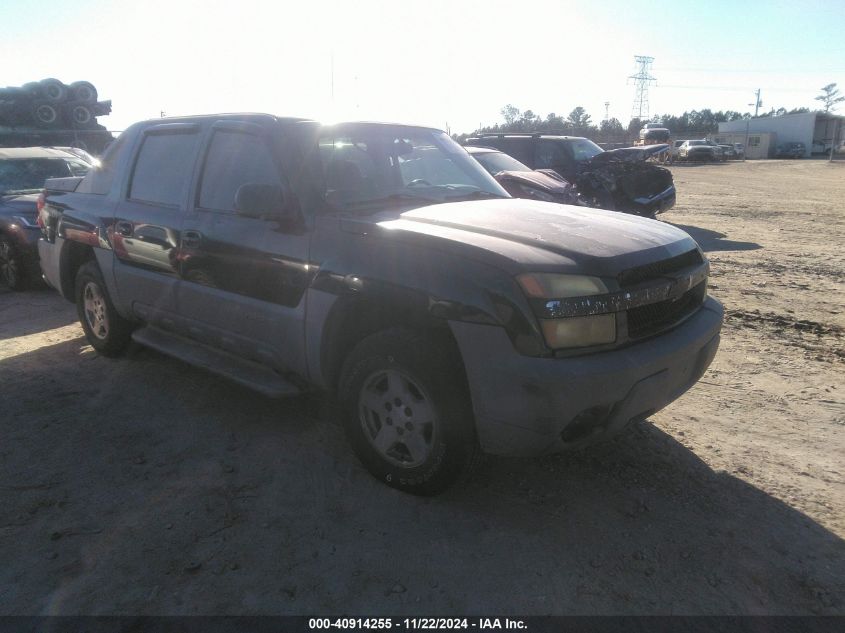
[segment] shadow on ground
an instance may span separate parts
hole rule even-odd
[[[726,239],[726,234],[712,230],[694,226],[672,223],[673,226],[683,230],[693,237],[705,252],[728,251],[740,251],[755,250],[763,248],[759,243],[736,241]]]
[[[845,550],[841,539],[805,515],[730,473],[715,472],[677,440],[647,423],[636,425],[615,442],[581,453],[530,460],[490,458],[472,480],[436,498],[414,498],[374,482],[349,451],[332,405],[314,396],[277,403],[145,349],[117,361],[83,353],[83,341],[75,340],[4,360],[0,374],[15,377],[14,394],[0,393],[3,479],[0,489],[0,591],[5,613],[18,614],[526,614],[842,614]]]
[[[2,287],[0,291],[0,340],[33,334],[65,326],[78,320],[75,306],[61,297],[54,289],[39,289],[14,292]],[[37,318],[33,318],[33,313],[37,313]]]

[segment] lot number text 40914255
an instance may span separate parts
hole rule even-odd
[[[423,618],[405,618],[401,619],[385,618],[309,618],[308,625],[309,630],[327,630],[331,629],[356,630],[446,630],[450,629],[477,630],[518,630],[527,628],[525,622],[517,619],[501,618]]]

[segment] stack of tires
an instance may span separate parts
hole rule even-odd
[[[97,127],[96,117],[109,114],[111,110],[111,101],[98,101],[98,94],[94,85],[87,81],[78,81],[67,85],[56,79],[49,78],[36,82],[31,82],[19,87],[8,87],[0,90],[0,124],[12,127],[30,126],[42,129],[91,129]]]

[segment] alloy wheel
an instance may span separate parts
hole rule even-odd
[[[83,289],[83,297],[84,311],[87,323],[92,332],[98,339],[105,340],[109,332],[109,325],[104,294],[96,282],[88,281]]]
[[[421,386],[405,374],[396,369],[376,371],[365,380],[359,394],[359,418],[365,438],[380,456],[392,464],[404,468],[413,468],[424,464],[430,456],[436,440],[437,418],[432,402]]]

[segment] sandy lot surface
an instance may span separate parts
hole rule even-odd
[[[814,161],[769,162],[673,167],[680,201],[664,219],[689,230],[712,258],[713,292],[728,308],[721,349],[710,371],[685,397],[610,444],[579,454],[533,460],[489,459],[472,482],[431,500],[405,496],[371,479],[348,450],[331,406],[314,397],[276,403],[148,350],[136,349],[119,361],[98,357],[85,343],[72,306],[48,290],[0,296],[0,613],[18,614],[845,614],[845,219],[845,165]]]

